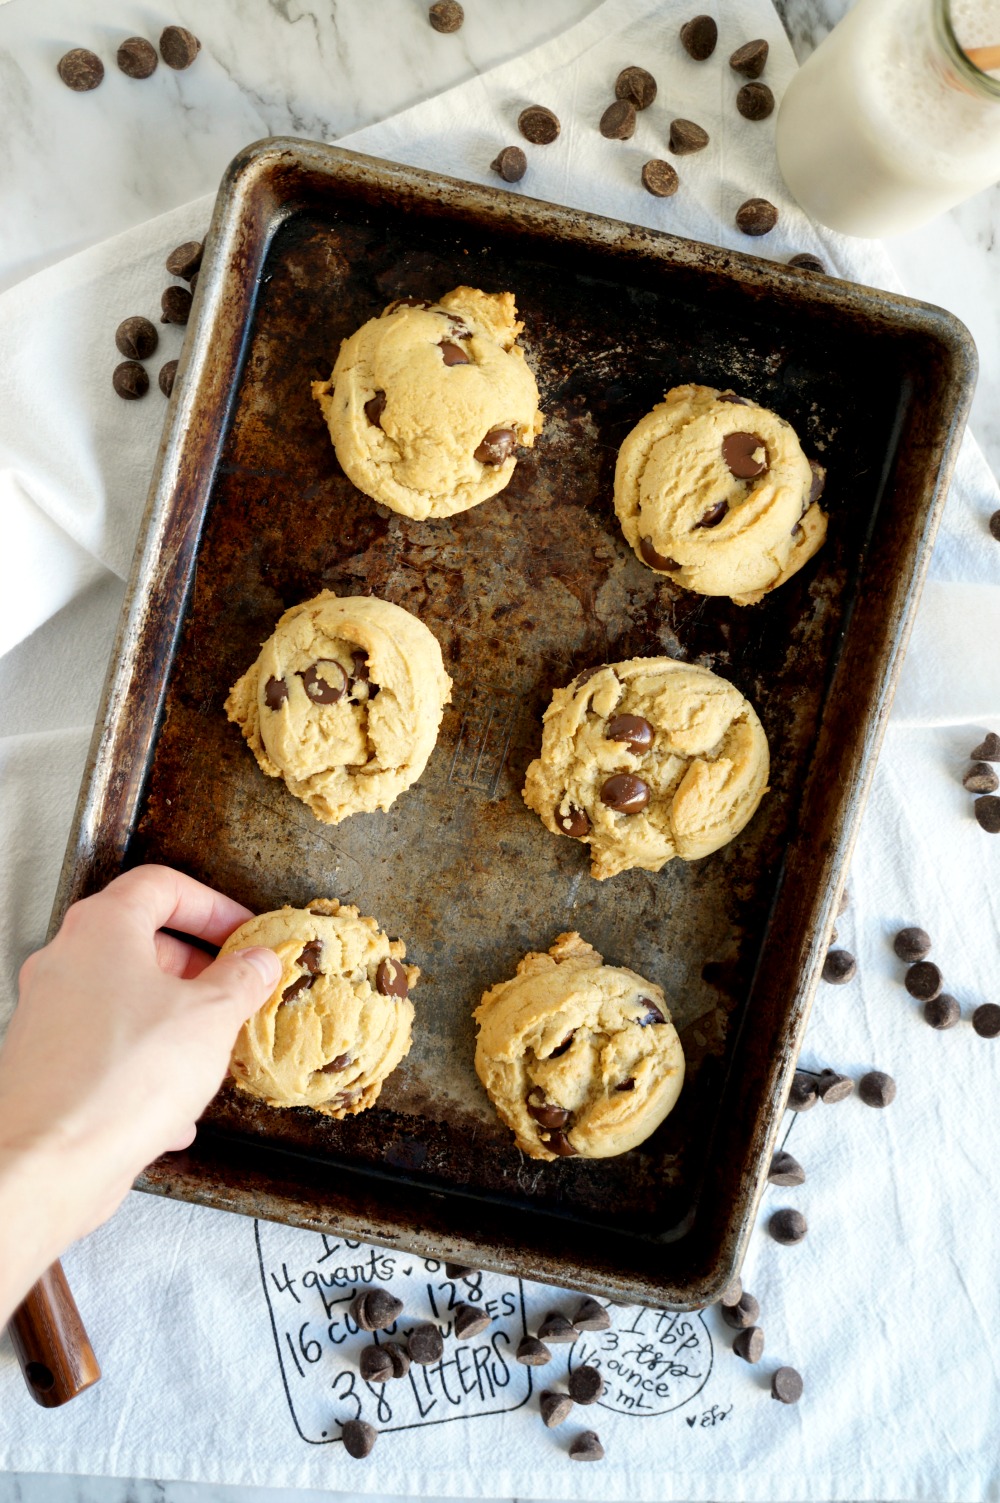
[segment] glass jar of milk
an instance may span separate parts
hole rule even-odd
[[[1000,179],[1000,28],[1000,0],[860,0],[805,63],[785,93],[778,118],[776,140],[779,165],[790,192],[811,216],[837,231],[862,237],[899,234],[923,223]],[[967,55],[975,49],[990,49],[976,53],[980,68]]]

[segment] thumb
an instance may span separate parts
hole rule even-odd
[[[204,992],[207,1000],[231,1004],[242,1023],[262,1006],[279,983],[282,972],[281,961],[274,951],[265,947],[251,947],[217,957],[192,984]]]

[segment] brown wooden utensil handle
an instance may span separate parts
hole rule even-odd
[[[35,1401],[43,1407],[58,1407],[68,1402],[100,1379],[101,1371],[61,1265],[58,1260],[42,1275],[10,1318],[8,1329],[25,1381]]]

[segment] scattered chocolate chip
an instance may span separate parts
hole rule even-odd
[[[571,1031],[556,1048],[551,1051],[548,1058],[555,1058],[560,1057],[565,1054],[570,1047],[573,1041],[574,1033]]]
[[[704,149],[709,143],[709,134],[699,125],[692,121],[682,118],[671,120],[668,143],[670,151],[679,155],[688,155]]]
[[[506,182],[513,183],[522,179],[527,169],[527,157],[521,148],[514,146],[507,146],[500,151],[490,165],[492,170],[498,173]]]
[[[994,1038],[1000,1035],[1000,1006],[992,1003],[985,1003],[977,1007],[972,1014],[972,1025],[978,1036],[985,1038]]]
[[[433,29],[442,34],[450,34],[460,29],[464,21],[464,10],[458,0],[435,0],[428,10],[428,19]]]
[[[406,1340],[408,1353],[411,1360],[419,1365],[428,1366],[437,1362],[442,1358],[444,1351],[444,1343],[440,1329],[431,1322],[423,1322],[408,1332]]]
[[[391,958],[385,958],[379,963],[376,973],[376,991],[382,995],[402,999],[408,997],[408,983],[406,971],[401,963]]]
[[[453,1316],[455,1338],[462,1340],[469,1339],[482,1333],[491,1324],[491,1316],[481,1307],[476,1307],[464,1302],[458,1304],[455,1308]]]
[[[729,60],[730,69],[749,79],[758,79],[762,73],[768,59],[769,45],[765,39],[756,39],[744,44],[733,52]]]
[[[542,1144],[559,1157],[576,1156],[576,1150],[562,1131],[554,1130],[541,1137]]]
[[[973,805],[975,817],[982,828],[988,833],[1000,833],[1000,798],[990,795],[984,795],[976,798]]]
[[[719,525],[728,513],[729,509],[728,502],[724,498],[711,507],[694,526],[695,529],[710,529]]]
[[[161,368],[158,377],[158,384],[162,393],[168,398],[172,394],[177,372],[178,363],[176,359],[165,362]]]
[[[361,1349],[359,1364],[361,1377],[367,1381],[381,1384],[395,1377],[392,1359],[387,1350],[376,1344]]]
[[[649,107],[655,100],[657,93],[657,81],[648,70],[638,66],[627,66],[620,71],[615,83],[615,97],[619,100],[624,100],[632,104],[638,112]]]
[[[646,1012],[636,1020],[638,1026],[643,1027],[655,1024],[664,1024],[666,1020],[661,1010],[647,997],[638,998],[639,1004],[645,1006]]]
[[[725,1308],[731,1308],[738,1304],[743,1294],[742,1283],[739,1275],[735,1275],[725,1287],[719,1297],[719,1304]]]
[[[904,928],[897,933],[893,941],[893,949],[899,959],[909,964],[923,960],[929,953],[932,947],[932,941],[926,931],[916,925]]]
[[[630,773],[617,773],[606,779],[601,788],[601,799],[605,804],[616,812],[628,814],[638,813],[648,805],[650,797],[650,787],[641,779]]]
[[[167,271],[172,275],[188,281],[197,273],[202,263],[204,246],[202,241],[187,241],[174,248],[167,257],[165,263]]]
[[[348,1454],[355,1459],[363,1459],[370,1454],[377,1440],[378,1432],[373,1426],[359,1419],[351,1419],[342,1423],[341,1438]]]
[[[390,1342],[383,1345],[382,1350],[389,1354],[393,1370],[391,1375],[393,1379],[401,1379],[407,1375],[411,1364],[411,1360],[408,1354],[398,1343]]]
[[[523,136],[532,144],[541,145],[551,144],[560,134],[560,121],[553,111],[543,106],[533,105],[522,110],[518,118],[518,128]]]
[[[347,677],[341,665],[335,660],[320,660],[298,673],[306,693],[311,702],[318,704],[333,704],[339,702],[347,687]]]
[[[557,1129],[564,1128],[570,1120],[570,1111],[545,1099],[540,1087],[534,1086],[528,1094],[526,1105],[529,1115],[545,1129]]]
[[[904,978],[904,984],[909,994],[920,1001],[928,1001],[937,997],[942,990],[943,978],[940,969],[932,962],[923,960],[909,967]]]
[[[496,466],[502,465],[512,454],[516,445],[516,434],[513,429],[500,427],[490,429],[474,452],[473,457],[481,463]]]
[[[594,1332],[609,1329],[611,1325],[611,1318],[606,1308],[596,1300],[591,1297],[585,1297],[578,1306],[572,1318],[573,1325],[580,1331]]]
[[[264,695],[265,703],[270,710],[275,711],[279,709],[281,705],[287,701],[288,695],[287,685],[284,679],[273,676],[270,676],[266,682]]]
[[[771,231],[778,221],[778,209],[767,200],[762,198],[753,198],[744,202],[736,212],[735,220],[737,227],[747,236],[761,236]]]
[[[348,1053],[342,1053],[335,1057],[322,1067],[322,1073],[339,1073],[348,1067],[352,1062],[352,1056]]]
[[[576,1403],[588,1405],[597,1401],[605,1391],[604,1381],[599,1370],[591,1365],[582,1365],[574,1370],[569,1376],[567,1386],[571,1397]]]
[[[759,1318],[760,1310],[759,1304],[755,1297],[748,1293],[741,1290],[740,1296],[736,1303],[722,1307],[722,1318],[727,1325],[734,1329],[748,1329],[754,1327]]]
[[[799,253],[789,259],[788,265],[799,270],[808,271],[825,274],[826,270],[824,263],[816,256],[810,253]]]
[[[304,974],[291,983],[283,992],[281,998],[281,1003],[289,1003],[297,999],[301,994],[310,989],[316,979],[314,975]]]
[[[758,122],[767,118],[772,114],[775,104],[774,96],[768,85],[758,82],[753,82],[742,85],[736,97],[736,106],[739,113],[749,121]]]
[[[369,683],[369,668],[366,648],[356,648],[351,652],[352,662],[351,678],[355,681]]]
[[[129,360],[122,362],[116,366],[112,374],[112,382],[115,392],[121,397],[127,400],[135,400],[144,396],[148,390],[149,384],[148,374],[139,362]]]
[[[963,776],[963,785],[968,791],[976,793],[993,793],[1000,785],[1000,779],[997,774],[989,764],[981,761],[973,764]]]
[[[960,1006],[957,1000],[949,994],[942,993],[937,997],[929,1000],[924,1004],[923,1013],[925,1019],[931,1027],[943,1031],[951,1028],[959,1022],[961,1014]]]
[[[562,1314],[558,1312],[549,1312],[539,1327],[537,1334],[540,1339],[546,1342],[556,1344],[566,1344],[574,1342],[580,1335],[579,1329]]]
[[[683,566],[670,557],[662,555],[656,551],[650,538],[643,536],[640,540],[640,551],[645,562],[654,569],[666,572],[676,572]]]
[[[805,1171],[799,1163],[791,1154],[784,1150],[777,1150],[773,1155],[767,1178],[770,1183],[777,1185],[791,1187],[803,1184],[806,1178]]]
[[[605,730],[606,737],[615,741],[628,743],[633,751],[638,752],[646,749],[651,746],[654,738],[654,728],[645,718],[635,715],[624,714],[613,717],[607,724]]]
[[[573,685],[578,688],[582,687],[601,671],[601,666],[594,666],[586,668],[576,675],[573,681]]]
[[[636,128],[636,110],[634,105],[626,99],[617,99],[604,110],[599,123],[600,134],[608,139],[626,140],[631,138]]]
[[[192,295],[189,289],[172,284],[164,290],[161,296],[161,322],[182,325],[187,325],[192,303]]]
[[[981,743],[971,750],[970,756],[971,760],[980,760],[988,762],[995,762],[1000,761],[1000,736],[993,732],[988,732]]]
[[[727,467],[732,475],[738,479],[754,479],[768,469],[768,452],[764,440],[758,435],[750,432],[738,431],[727,434],[722,442],[722,455]],[[703,519],[699,526],[717,524],[707,523]]]
[[[749,1363],[754,1364],[758,1362],[763,1354],[764,1348],[764,1334],[761,1328],[755,1326],[748,1329],[741,1330],[734,1340],[732,1349],[734,1353]]]
[[[679,176],[671,164],[661,159],[651,159],[644,164],[641,170],[641,180],[644,187],[652,196],[663,197],[673,196],[679,189]]]
[[[771,1383],[771,1394],[772,1398],[786,1405],[797,1403],[803,1393],[803,1379],[796,1369],[787,1366],[781,1366],[773,1373]]]
[[[381,420],[386,404],[386,395],[384,391],[378,390],[371,399],[364,404],[364,410],[369,423],[381,429]]]
[[[515,1353],[515,1358],[518,1363],[529,1366],[538,1366],[545,1365],[551,1361],[552,1354],[546,1345],[535,1337],[525,1336],[519,1343]]]
[[[599,1437],[595,1431],[589,1430],[580,1433],[571,1443],[568,1453],[570,1459],[581,1462],[595,1462],[604,1459],[605,1453]]]
[[[144,316],[131,316],[121,322],[115,331],[115,343],[120,353],[129,360],[140,361],[148,359],[156,350],[158,343],[158,332],[154,324]]]
[[[849,952],[843,949],[830,949],[825,958],[822,970],[822,979],[831,984],[845,984],[853,978],[857,970],[857,963],[855,957]]]
[[[438,346],[441,351],[443,362],[448,367],[472,363],[470,354],[459,345],[449,341],[441,341]]]
[[[633,1090],[635,1086],[635,1081],[634,1077],[629,1077],[615,1086],[616,1092],[625,1092]]]
[[[176,70],[183,70],[191,65],[201,49],[201,43],[189,30],[181,26],[171,25],[162,30],[159,44],[161,56],[166,64]]]
[[[868,1106],[882,1108],[888,1106],[896,1097],[896,1085],[892,1077],[884,1072],[876,1070],[864,1074],[858,1082],[858,1096]]]
[[[539,1408],[544,1424],[549,1428],[555,1428],[564,1422],[572,1410],[574,1401],[567,1395],[547,1390],[540,1393]]]
[[[718,395],[718,400],[725,403],[748,406],[752,404],[750,399],[728,392],[720,392]]]
[[[557,808],[554,814],[555,822],[563,833],[574,838],[579,838],[588,833],[591,827],[590,821],[586,813],[575,805],[570,804],[567,813],[563,813]]]
[[[820,1074],[817,1084],[818,1095],[825,1104],[835,1104],[846,1099],[853,1094],[854,1086],[851,1078],[830,1069],[824,1069]]]
[[[990,532],[994,539],[1000,541],[1000,510],[997,510],[990,516],[988,525]]]
[[[387,1329],[402,1314],[404,1307],[403,1302],[382,1287],[376,1286],[368,1290],[358,1291],[350,1306],[350,1313],[361,1330],[368,1332]]]
[[[680,39],[685,49],[694,60],[703,61],[711,56],[717,44],[718,30],[716,21],[709,15],[698,15],[680,27]]]
[[[818,1099],[818,1094],[815,1083],[812,1077],[802,1072],[797,1071],[794,1075],[787,1103],[788,1109],[798,1112],[809,1110],[815,1105]]]
[[[446,1261],[444,1266],[446,1275],[449,1279],[456,1280],[465,1279],[479,1272],[478,1268],[468,1265],[462,1265],[454,1262]]]
[[[78,48],[66,53],[57,63],[57,71],[64,84],[75,92],[87,92],[99,86],[104,76],[104,65],[98,56],[88,49]]]
[[[117,65],[122,72],[133,79],[144,79],[150,77],[157,68],[159,59],[156,50],[147,39],[139,37],[130,37],[121,43],[117,50],[116,57]]]
[[[320,970],[320,959],[323,948],[323,942],[317,938],[305,944],[296,962],[311,974],[316,975]]]
[[[812,477],[805,510],[819,499],[825,489],[826,479],[826,469],[815,460],[808,460]]]

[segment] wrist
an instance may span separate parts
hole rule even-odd
[[[0,1135],[0,1324],[11,1313],[33,1283],[75,1237],[75,1207],[66,1204],[70,1197],[61,1192],[56,1163],[44,1147],[12,1143]]]

